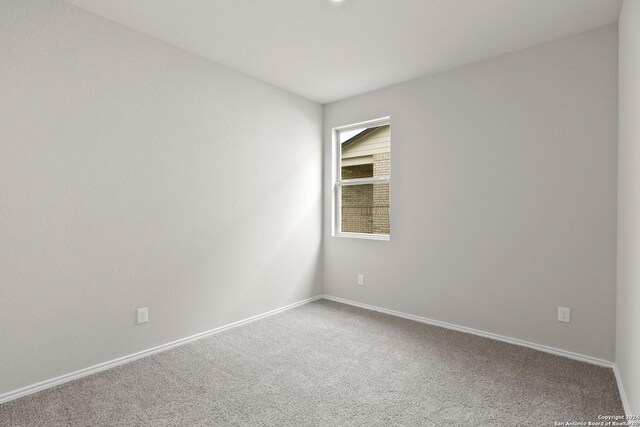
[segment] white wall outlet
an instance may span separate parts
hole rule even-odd
[[[564,307],[558,307],[558,321],[570,323],[570,308]]]
[[[148,309],[149,308],[146,307],[142,308],[138,308],[137,311],[137,324],[147,323],[148,321]]]
[[[364,275],[362,274],[358,274],[357,279],[358,286],[359,285],[364,285]]]

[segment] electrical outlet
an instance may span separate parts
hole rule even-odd
[[[142,308],[138,308],[137,311],[137,324],[147,323],[148,321],[148,309],[149,308],[146,307]]]
[[[558,307],[558,321],[562,322],[566,322],[569,323],[570,321],[570,308],[564,307]]]
[[[362,274],[358,274],[357,281],[358,285],[364,285],[364,275]]]

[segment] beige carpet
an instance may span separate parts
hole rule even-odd
[[[596,421],[598,415],[624,414],[612,370],[520,347],[322,300],[85,378],[14,401],[0,405],[0,425],[19,426],[98,425],[121,426],[201,425],[336,426],[346,425],[379,426],[397,425],[412,426],[553,426],[555,421]]]

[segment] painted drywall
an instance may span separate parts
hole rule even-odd
[[[611,361],[614,357],[616,252],[617,75],[617,27],[613,25],[505,56],[398,85],[324,106],[325,159],[324,288],[326,294]],[[391,115],[391,241],[385,242],[331,236],[331,128]],[[558,305],[572,308],[571,324],[557,322]],[[357,286],[358,273],[365,274],[365,286]]]
[[[321,219],[322,107],[57,0],[9,0],[0,2],[0,324],[0,394],[255,315],[319,294],[321,290]],[[149,307],[149,324],[135,325],[136,307]]]
[[[638,119],[640,115],[640,0],[625,0],[620,16],[619,27],[619,146],[618,169],[618,242],[616,360],[630,409],[631,414],[640,414],[640,227],[640,123]]]

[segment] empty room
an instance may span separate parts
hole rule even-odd
[[[640,0],[0,0],[0,426],[640,426]]]

